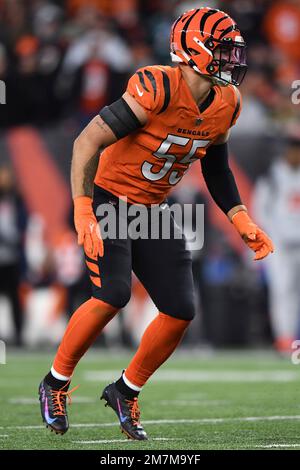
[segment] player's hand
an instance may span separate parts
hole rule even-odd
[[[103,240],[102,241],[100,230],[98,226],[96,218],[93,211],[92,204],[92,198],[84,196],[79,196],[74,199],[74,222],[75,226],[78,236],[78,244],[84,246],[84,249],[87,255],[94,258],[98,256],[98,255],[102,257],[104,253]]]
[[[232,218],[232,222],[235,227],[245,242],[255,253],[254,260],[261,260],[274,251],[274,247],[272,242],[270,238],[253,222],[249,216],[246,211],[238,211]]]

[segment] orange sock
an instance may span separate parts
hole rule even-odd
[[[153,373],[166,361],[175,349],[181,340],[186,329],[190,322],[182,319],[177,319],[162,313],[160,313],[150,324],[145,331],[140,344],[139,348],[125,372],[125,377],[133,384],[141,388]]]
[[[91,298],[79,307],[73,315],[70,320],[56,355],[53,365],[55,371],[62,375],[69,377],[72,375],[75,367],[81,358],[95,340],[98,335],[106,325],[114,316],[117,313],[118,309],[98,299]]]

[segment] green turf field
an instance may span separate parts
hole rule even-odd
[[[41,425],[37,395],[38,383],[49,368],[52,355],[8,353],[7,365],[0,365],[0,448],[7,449],[159,449],[262,449],[266,448],[285,449],[300,449],[300,386],[300,366],[293,365],[289,359],[281,359],[271,353],[243,352],[227,352],[208,355],[197,353],[178,353],[164,365],[145,388],[140,399],[143,423],[150,437],[146,443],[128,441],[120,431],[113,411],[98,400],[103,387],[111,379],[115,379],[126,364],[130,356],[126,354],[109,353],[104,350],[88,354],[79,366],[74,377],[73,385],[81,384],[75,393],[72,405],[69,409],[71,428],[65,436],[53,435]]]

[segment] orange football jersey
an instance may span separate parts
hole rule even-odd
[[[146,111],[148,116],[148,121],[146,125],[108,147],[101,154],[95,180],[96,184],[117,196],[126,196],[129,203],[144,204],[148,205],[160,203],[165,200],[169,192],[181,179],[192,163],[205,155],[207,147],[212,144],[219,136],[227,131],[236,121],[240,112],[240,95],[236,88],[230,84],[226,87],[213,86],[214,95],[213,99],[206,109],[201,112],[195,101],[179,67],[161,66],[150,66],[139,69],[129,80],[127,90]]]

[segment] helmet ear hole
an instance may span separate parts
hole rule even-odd
[[[208,40],[205,45],[207,47],[210,49],[213,49],[214,47],[214,42],[212,40]]]

